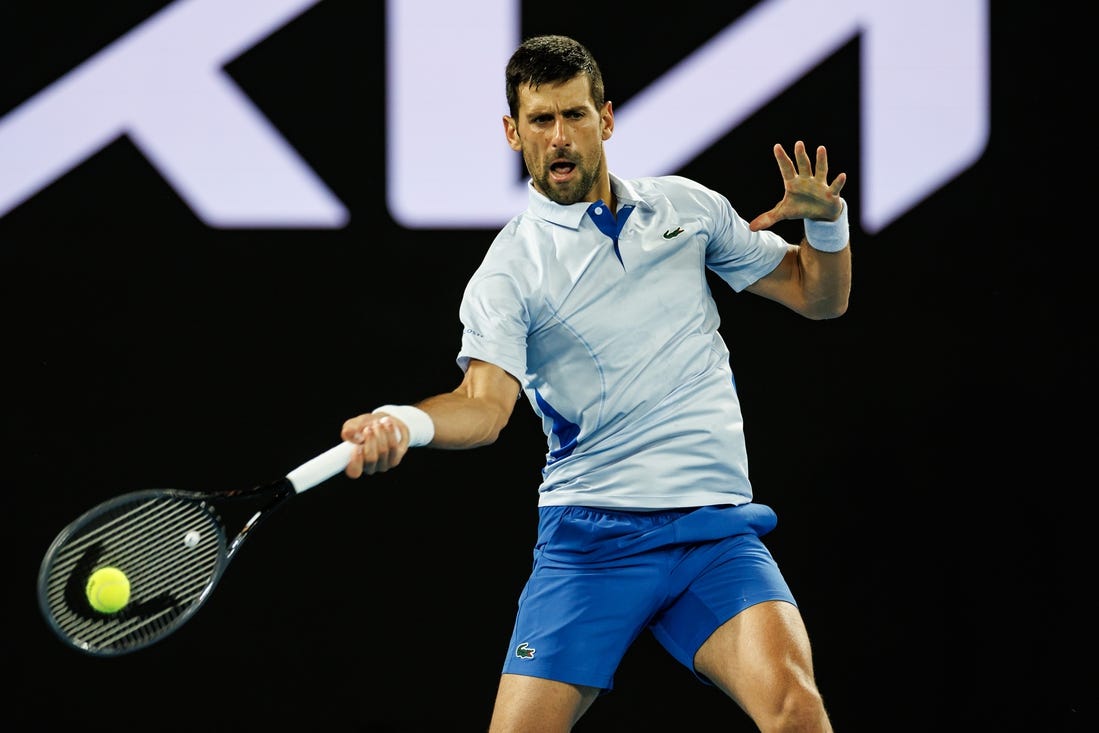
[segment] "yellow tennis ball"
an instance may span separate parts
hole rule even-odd
[[[116,613],[126,606],[130,597],[130,583],[126,575],[119,569],[115,567],[105,567],[95,571],[90,575],[86,587],[86,594],[89,602],[93,609],[103,613]]]

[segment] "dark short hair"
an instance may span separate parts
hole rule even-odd
[[[513,53],[506,67],[506,95],[511,117],[518,116],[518,88],[528,83],[534,89],[544,84],[553,84],[566,82],[584,73],[590,82],[591,97],[596,109],[601,109],[604,103],[604,85],[600,68],[590,51],[578,41],[564,35],[540,35],[525,40]]]

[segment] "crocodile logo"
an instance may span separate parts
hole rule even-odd
[[[528,642],[523,642],[516,648],[515,653],[516,657],[522,659],[533,659],[537,650],[529,647]]]
[[[662,236],[666,239],[671,239],[676,237],[684,231],[682,227],[678,227],[674,230],[666,230]]]

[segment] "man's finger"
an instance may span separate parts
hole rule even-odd
[[[846,174],[842,172],[837,175],[835,179],[829,187],[830,194],[839,195],[846,181]]]
[[[751,231],[759,231],[771,227],[777,219],[774,213],[776,209],[772,209],[759,215],[748,224]]]
[[[795,156],[797,163],[798,173],[803,176],[812,176],[812,166],[805,147],[804,142],[799,140],[795,145]]]
[[[827,151],[823,145],[817,147],[816,154],[816,170],[815,174],[818,178],[827,183],[828,164],[827,159]]]
[[[796,173],[793,162],[786,153],[781,144],[776,144],[773,149],[774,156],[779,166],[780,171],[785,181],[795,177]]]

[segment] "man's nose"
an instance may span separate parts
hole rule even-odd
[[[563,118],[559,118],[555,121],[551,143],[555,146],[560,147],[568,146],[569,142],[568,132],[566,122]]]

